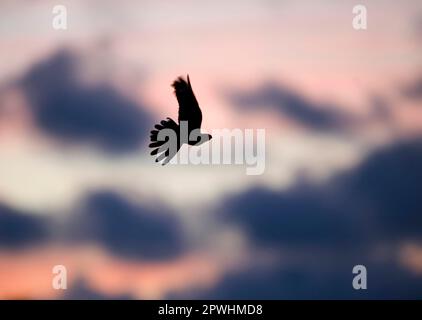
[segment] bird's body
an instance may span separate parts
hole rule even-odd
[[[178,118],[179,124],[169,117],[155,125],[155,130],[151,130],[151,142],[149,146],[152,150],[151,155],[157,155],[156,163],[157,162],[163,161],[163,165],[169,162],[176,154],[183,144],[198,145],[210,140],[212,136],[208,134],[204,134],[200,133],[200,129],[202,122],[202,113],[191,86],[189,76],[187,76],[187,81],[181,77],[177,78],[172,84],[179,106]],[[169,140],[164,140],[158,139],[159,132],[164,129],[169,129],[174,132],[177,138],[173,143],[177,145],[168,146]],[[187,133],[186,137],[180,134],[181,126],[187,126],[187,128],[181,128],[183,129],[187,129]],[[197,132],[196,139],[189,139],[189,137],[194,131]]]

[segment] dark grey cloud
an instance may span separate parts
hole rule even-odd
[[[231,103],[234,103],[237,107],[246,109],[273,110],[280,113],[284,116],[289,118],[306,127],[315,130],[345,130],[356,124],[358,119],[347,113],[342,111],[339,106],[329,103],[316,103],[297,92],[289,88],[268,82],[251,91],[238,91],[232,90],[227,96]]]
[[[182,222],[175,213],[161,206],[147,207],[134,203],[119,193],[108,191],[99,191],[87,196],[80,204],[80,208],[69,214],[66,218],[54,216],[48,216],[42,217],[33,213],[26,213],[0,204],[0,249],[14,250],[51,243],[65,245],[82,245],[90,243],[94,243],[106,249],[113,255],[129,259],[157,260],[172,259],[182,254],[188,249]]]
[[[421,100],[422,98],[422,75],[420,76],[413,80],[415,81],[409,83],[402,88],[402,93],[406,98],[414,100]]]
[[[357,202],[361,204],[360,209],[379,226],[385,235],[399,237],[422,238],[422,203],[420,199],[420,191],[422,187],[422,139],[418,138],[408,141],[404,141],[377,152],[370,156],[361,166],[349,173],[346,177],[336,183],[344,185],[341,190],[345,197],[349,196],[351,200],[350,206]]]
[[[359,257],[354,260],[344,262],[333,257],[331,263],[324,269],[312,269],[312,262],[309,267],[305,263],[285,267],[280,265],[270,267],[250,268],[245,270],[228,273],[212,290],[193,290],[189,292],[170,294],[168,299],[271,299],[396,299],[418,299],[422,291],[422,284],[420,277],[410,274],[391,262],[383,263],[373,263]],[[352,266],[357,264],[364,264],[368,271],[368,285],[367,290],[355,290],[352,286]],[[314,260],[321,259],[315,255]]]
[[[233,222],[243,227],[256,243],[271,244],[333,246],[353,246],[362,242],[366,243],[378,240],[383,241],[388,237],[394,241],[398,238],[422,239],[422,203],[420,199],[420,191],[422,187],[422,139],[417,138],[410,141],[404,141],[374,152],[362,164],[350,171],[338,175],[324,185],[300,185],[286,191],[280,192],[263,189],[254,189],[227,199],[221,208],[220,218],[227,222]]]
[[[282,245],[304,247],[314,246],[321,247],[329,246],[338,247],[347,247],[354,246],[363,241],[367,240],[365,232],[359,226],[359,217],[354,215],[348,208],[337,204],[335,198],[331,199],[326,193],[316,190],[305,190],[310,187],[303,186],[287,192],[280,192],[259,188],[250,190],[236,197],[230,198],[222,205],[220,217],[225,221],[235,223],[243,227],[256,244],[276,247]]]
[[[76,55],[71,52],[63,50],[56,53],[48,59],[33,66],[20,81],[20,84],[29,98],[31,110],[37,125],[46,133],[62,141],[80,143],[90,143],[106,151],[117,152],[125,152],[138,148],[147,136],[148,127],[150,123],[150,117],[144,106],[137,104],[120,94],[113,88],[106,84],[100,84],[87,86],[78,80],[80,70]]]
[[[0,204],[0,248],[15,249],[20,249],[36,245],[44,242],[48,240],[50,236],[48,220],[44,218],[26,213],[9,207],[3,204]]]
[[[85,243],[91,241],[98,243],[114,254],[128,258],[159,259],[166,259],[173,258],[182,253],[187,248],[181,222],[175,214],[164,208],[154,209],[141,206],[130,201],[117,193],[108,191],[101,191],[88,196],[84,202],[80,213],[73,215],[70,219],[67,232],[68,240]]]
[[[115,295],[105,294],[94,289],[87,282],[84,278],[77,278],[73,284],[66,290],[65,289],[64,295],[59,298],[61,300],[132,300],[135,298],[129,294],[125,294]]]
[[[212,290],[200,290],[169,296],[173,298],[250,299],[388,299],[419,298],[422,293],[422,277],[407,271],[397,260],[397,250],[400,244],[407,242],[422,243],[422,203],[419,198],[422,187],[422,137],[406,141],[402,141],[376,151],[357,167],[336,176],[322,185],[299,185],[286,191],[274,191],[258,188],[227,198],[216,215],[224,225],[228,223],[241,228],[256,249],[271,249],[273,253],[283,253],[281,261],[266,267],[250,267],[227,274]],[[352,267],[358,264],[366,265],[368,272],[368,291],[357,291],[352,288]]]

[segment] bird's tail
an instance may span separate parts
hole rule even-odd
[[[154,128],[151,132],[151,137],[150,135],[151,142],[149,145],[150,148],[152,148],[151,155],[153,156],[157,155],[156,162],[159,162],[163,160],[162,164],[164,165],[168,163],[174,156],[177,152],[179,148],[179,125],[175,121],[170,118],[165,118],[167,119],[163,120],[158,124],[156,124]],[[174,131],[178,140],[173,142],[178,144],[171,149],[168,144],[169,137],[167,135],[164,140],[158,140],[159,132],[164,129],[170,129]]]

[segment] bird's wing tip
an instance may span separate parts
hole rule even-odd
[[[178,76],[173,82],[171,86],[174,88],[176,88],[176,86],[186,84],[184,85],[188,84],[190,87],[190,82],[189,75],[187,75],[187,80],[182,76]]]

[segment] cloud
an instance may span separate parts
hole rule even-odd
[[[212,289],[186,293],[175,298],[238,299],[319,299],[328,298],[346,299],[361,298],[375,299],[388,298],[418,298],[422,293],[422,282],[420,277],[406,269],[398,259],[400,245],[407,243],[422,244],[422,206],[419,193],[422,188],[422,138],[399,142],[376,151],[355,168],[337,175],[324,184],[302,185],[283,191],[274,191],[258,188],[227,198],[216,215],[222,224],[240,227],[257,250],[270,250],[277,259],[270,265],[259,266],[251,265],[228,274]],[[368,272],[368,291],[355,291],[352,286],[352,267],[358,264],[366,265]]]
[[[360,165],[349,172],[338,175],[324,185],[301,185],[282,192],[272,191],[264,189],[253,189],[226,200],[221,209],[224,213],[220,215],[226,221],[231,221],[241,225],[256,242],[266,244],[277,243],[290,245],[297,244],[341,246],[357,244],[361,239],[366,243],[371,239],[382,237],[396,237],[422,238],[421,230],[422,224],[422,207],[419,191],[422,187],[422,139],[418,138],[398,143],[378,151],[371,155]]]
[[[126,152],[138,148],[147,136],[150,117],[143,106],[137,104],[120,94],[108,84],[87,85],[81,81],[77,70],[81,69],[76,55],[71,52],[63,50],[58,52],[45,61],[36,64],[23,76],[20,83],[29,99],[31,111],[38,126],[46,133],[62,141],[78,143],[91,143],[106,151],[115,152]]]
[[[312,267],[319,258],[314,255],[314,262],[310,261],[308,267],[305,263],[286,267],[279,265],[274,267],[258,268],[250,268],[229,273],[211,290],[196,290],[179,294],[172,294],[167,298],[176,299],[253,299],[257,300],[262,299],[414,299],[420,297],[422,290],[420,278],[406,272],[391,263],[364,263],[368,271],[368,285],[367,290],[355,290],[352,286],[353,276],[352,271],[353,265],[360,263],[362,259],[344,262],[339,259],[331,258],[331,263],[324,269],[312,269]]]
[[[404,96],[409,99],[414,100],[418,100],[422,99],[422,75],[421,75],[412,82],[403,87],[401,91],[403,96]]]
[[[43,218],[25,213],[6,206],[0,203],[0,248],[15,249],[20,249],[42,243],[48,240],[49,234],[48,221]]]
[[[346,207],[338,206],[335,198],[331,199],[323,192],[305,189],[310,187],[302,186],[288,192],[278,192],[260,188],[256,188],[229,199],[222,205],[220,218],[227,223],[236,223],[242,227],[256,244],[268,246],[297,246],[301,247],[318,246],[331,246],[335,247],[356,245],[363,240],[363,231],[359,226],[357,217]]]
[[[82,245],[93,243],[109,251],[113,255],[128,259],[161,260],[176,258],[187,250],[187,244],[184,233],[182,222],[174,212],[160,206],[152,208],[133,203],[122,195],[109,191],[99,191],[88,195],[79,205],[78,209],[68,214],[65,218],[54,216],[41,217],[34,214],[24,213],[0,204],[0,248],[15,250],[40,244],[45,245],[52,243],[65,246]]]
[[[386,236],[407,237],[413,237],[422,238],[421,228],[422,224],[422,204],[420,200],[420,191],[422,187],[422,139],[418,138],[407,141],[404,141],[393,145],[370,156],[361,166],[349,173],[347,177],[336,183],[343,184],[342,193],[347,196],[356,204],[357,199],[362,209],[365,205],[365,213],[377,223]]]
[[[59,299],[72,300],[132,300],[135,298],[129,294],[120,294],[114,295],[105,294],[94,289],[90,287],[89,283],[83,278],[77,278],[73,284],[65,291],[64,295],[59,297]]]
[[[357,120],[349,114],[341,111],[338,106],[327,103],[316,103],[305,97],[299,93],[286,87],[280,86],[273,83],[269,82],[262,85],[253,91],[248,92],[242,91],[232,91],[227,95],[230,102],[241,108],[252,109],[264,109],[276,111],[287,117],[308,128],[315,130],[343,130],[353,125]]]
[[[106,191],[100,191],[88,196],[83,203],[81,211],[77,214],[72,216],[68,222],[68,240],[79,243],[96,242],[116,255],[128,258],[157,259],[167,259],[175,257],[182,253],[186,248],[181,222],[175,214],[163,208],[155,209],[141,206],[130,201],[117,193]]]

